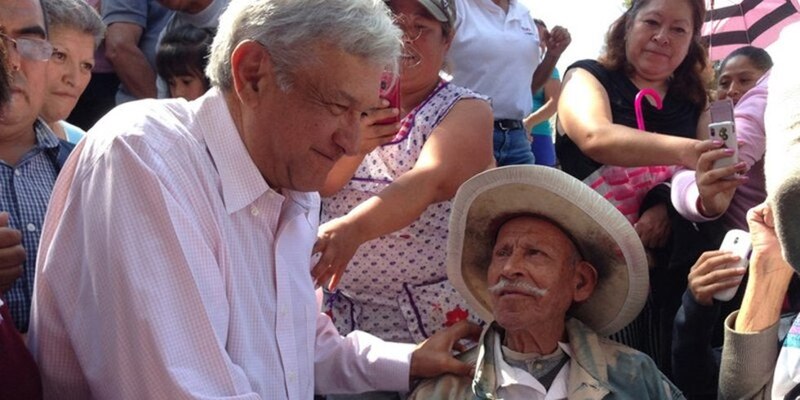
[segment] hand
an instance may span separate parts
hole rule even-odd
[[[771,210],[765,202],[748,211],[747,218],[753,248],[750,259],[749,272],[749,278],[739,314],[736,319],[734,329],[739,332],[759,332],[773,325],[778,321],[782,304],[794,271],[788,263],[782,257],[780,244],[774,230],[774,222]]]
[[[330,221],[324,224],[319,228],[317,241],[314,246],[313,253],[321,253],[319,260],[312,269],[311,274],[317,287],[328,283],[328,290],[333,291],[341,279],[349,262],[359,247],[364,241],[359,234],[359,230],[345,216]]]
[[[389,107],[389,101],[385,99],[381,99],[383,108],[378,108],[370,110],[362,114],[360,125],[360,139],[359,154],[367,154],[380,145],[390,142],[400,129],[400,123],[384,124],[379,124],[376,122],[392,117],[396,117],[399,113],[399,109]]]
[[[736,191],[736,188],[749,180],[746,176],[742,175],[747,169],[746,163],[742,162],[730,166],[713,169],[714,162],[723,158],[731,156],[734,150],[726,148],[721,148],[722,142],[718,141],[707,140],[700,143],[701,154],[698,159],[695,175],[696,182],[700,196],[698,207],[701,214],[707,217],[722,215],[727,209]]]
[[[769,206],[767,203],[763,203],[748,211],[747,216],[747,220],[752,242],[751,267],[751,275],[757,278],[775,274],[781,277],[788,273],[790,279],[793,270],[783,258],[781,246],[776,235],[774,224],[773,215]]]
[[[459,339],[467,338],[478,341],[482,330],[479,325],[463,320],[452,326],[438,332],[419,345],[412,354],[410,365],[410,374],[412,379],[427,378],[438,376],[446,373],[450,373],[462,376],[472,376],[474,366],[462,362],[453,357],[452,349],[462,350],[458,344]]]
[[[23,272],[22,265],[26,258],[26,252],[22,245],[22,236],[21,232],[15,229],[8,227],[9,219],[9,214],[6,212],[0,212],[0,293],[4,293],[11,288],[16,280]]]
[[[547,52],[546,55],[551,55],[555,57],[560,57],[564,50],[568,47],[571,42],[571,36],[569,32],[566,28],[559,26],[555,26],[550,32],[549,36],[546,41]]]
[[[713,304],[713,296],[717,293],[722,291],[739,285],[741,279],[735,279],[743,276],[747,268],[721,268],[723,265],[739,261],[740,257],[726,251],[715,250],[704,252],[699,258],[691,269],[688,278],[688,286],[693,296],[698,303],[704,305],[709,306]]]
[[[523,124],[525,132],[529,135],[534,126],[533,122],[533,118],[531,118],[533,114],[529,114],[528,116],[523,119]]]
[[[657,204],[644,212],[640,218],[634,225],[634,227],[641,240],[643,245],[647,248],[660,248],[665,246],[668,241],[671,230],[670,223],[667,213],[667,209],[665,204]]]

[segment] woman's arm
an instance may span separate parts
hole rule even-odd
[[[542,122],[547,120],[554,115],[556,111],[561,90],[561,83],[559,79],[555,78],[551,78],[546,83],[544,87],[544,97],[546,100],[544,104],[536,110],[531,113],[523,120],[526,132],[530,132],[533,127]]]
[[[412,169],[401,176],[377,195],[366,200],[344,216],[329,222],[321,226],[315,251],[323,254],[311,273],[319,284],[334,276],[331,287],[335,286],[352,256],[362,243],[405,227],[415,221],[429,205],[451,199],[460,185],[469,178],[485,169],[492,162],[492,112],[488,104],[480,100],[460,100],[435,129],[425,143],[419,158]]]
[[[655,133],[646,133],[640,130],[613,123],[609,99],[607,93],[598,80],[587,71],[579,68],[568,70],[565,76],[558,105],[559,123],[570,138],[588,157],[600,163],[629,167],[655,165],[678,165],[693,169],[699,155],[698,140]]]

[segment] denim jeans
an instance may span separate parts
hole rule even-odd
[[[534,164],[534,157],[531,149],[531,145],[527,138],[525,131],[522,129],[513,129],[507,130],[494,128],[494,156],[498,167],[507,165]]]

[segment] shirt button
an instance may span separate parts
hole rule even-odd
[[[258,216],[260,214],[260,210],[257,207],[253,206],[250,211],[251,211],[251,215],[256,216]]]
[[[21,171],[19,169],[15,169],[14,172],[15,176],[21,176]]]
[[[28,231],[32,232],[36,231],[36,227],[33,223],[29,223],[26,228],[27,228]]]

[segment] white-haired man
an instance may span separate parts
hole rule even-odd
[[[316,193],[337,158],[356,151],[361,113],[377,105],[381,71],[398,57],[400,35],[381,0],[235,0],[223,15],[207,71],[215,88],[196,101],[148,100],[118,107],[95,126],[68,163],[56,188],[43,235],[30,338],[32,351],[41,368],[45,396],[56,398],[173,399],[183,398],[310,399],[314,393],[356,392],[370,390],[407,390],[408,380],[443,370],[469,373],[469,367],[448,355],[453,342],[472,329],[466,324],[418,347],[387,343],[360,332],[342,338],[319,309],[310,274],[311,252],[318,224],[319,198]]]
[[[558,170],[536,166],[515,166],[494,169],[475,176],[463,185],[456,195],[450,220],[447,263],[449,279],[483,320],[488,321],[478,346],[462,356],[464,360],[476,364],[474,378],[449,375],[423,382],[411,396],[416,399],[677,399],[683,397],[646,355],[603,337],[617,331],[632,321],[641,310],[647,295],[648,270],[643,247],[633,228],[611,204],[584,184]]]

